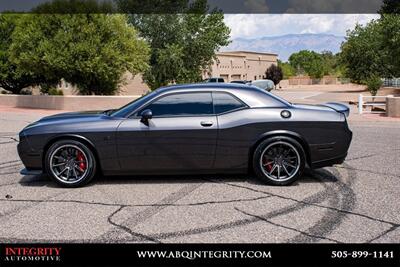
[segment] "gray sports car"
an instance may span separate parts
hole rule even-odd
[[[342,163],[346,156],[352,137],[346,121],[349,111],[347,106],[337,103],[329,103],[322,105],[305,105],[293,104],[254,86],[235,84],[202,83],[196,84],[171,86],[158,89],[116,110],[66,113],[45,117],[38,121],[27,126],[20,132],[18,148],[19,155],[26,168],[20,173],[29,174],[47,173],[54,181],[63,186],[72,187],[82,186],[90,181],[98,171],[105,175],[215,173],[244,173],[252,171],[264,182],[274,185],[288,185],[300,177],[305,167],[316,168]]]

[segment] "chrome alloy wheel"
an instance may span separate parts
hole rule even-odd
[[[290,179],[296,175],[299,170],[300,166],[300,157],[299,153],[295,147],[291,144],[287,142],[283,141],[277,141],[268,145],[263,151],[261,155],[259,163],[262,171],[266,176],[272,180],[282,182]]]
[[[90,169],[88,157],[82,149],[75,145],[69,144],[58,147],[50,156],[50,169],[55,178],[59,180],[64,183],[76,183],[82,180],[87,174],[89,169]]]

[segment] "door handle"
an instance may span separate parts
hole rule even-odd
[[[202,121],[200,124],[204,127],[209,127],[213,125],[213,122],[211,121]]]

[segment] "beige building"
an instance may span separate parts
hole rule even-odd
[[[219,77],[224,78],[225,82],[230,82],[234,80],[254,80],[261,79],[265,76],[265,71],[273,64],[277,64],[277,54],[256,52],[246,51],[230,51],[228,52],[217,52],[217,58],[212,65],[208,70],[204,70],[203,75],[204,79],[212,77]]]

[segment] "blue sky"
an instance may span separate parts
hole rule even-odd
[[[254,38],[268,36],[273,36],[289,34],[314,33],[319,33],[332,34],[340,36],[344,36],[346,34],[346,30],[351,29],[358,23],[363,25],[374,19],[379,18],[379,15],[375,14],[225,14],[225,23],[231,28],[231,35],[232,39],[240,37],[245,38]]]

